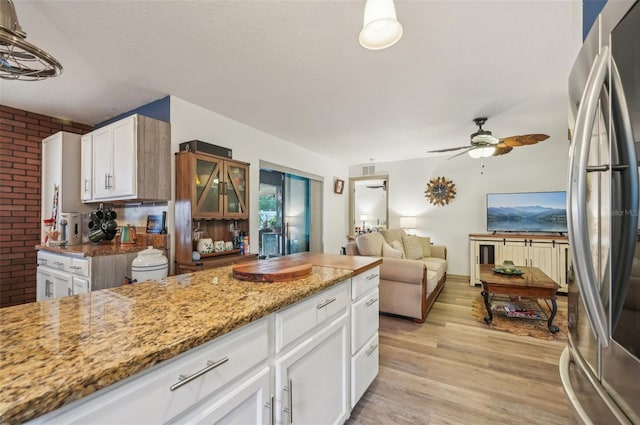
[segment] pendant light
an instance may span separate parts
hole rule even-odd
[[[359,36],[359,41],[362,46],[371,50],[380,50],[392,46],[401,38],[403,31],[401,24],[397,20],[393,0],[367,0],[365,6],[363,27]]]
[[[53,57],[44,51],[26,41],[26,34],[19,24],[12,0],[0,0],[0,78],[4,79],[33,81],[58,76],[62,71],[62,65]]]

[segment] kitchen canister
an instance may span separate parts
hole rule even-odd
[[[225,242],[221,240],[219,241],[215,241],[214,244],[214,251],[217,252],[223,252],[225,249]]]
[[[141,282],[149,280],[160,280],[166,278],[168,275],[168,260],[161,250],[149,246],[146,250],[139,252],[137,257],[132,262],[132,278],[138,282]]]
[[[233,250],[234,247],[233,242],[229,241],[228,241],[226,242],[225,243],[225,250],[230,251],[228,250]]]
[[[197,251],[201,254],[209,254],[213,252],[214,252],[214,246],[213,242],[211,238],[203,238],[198,240],[197,247]]]

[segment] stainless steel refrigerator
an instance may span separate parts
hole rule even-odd
[[[569,342],[560,359],[560,373],[564,388],[579,423],[609,424],[622,423],[640,424],[640,247],[638,243],[638,147],[640,143],[640,1],[609,0],[585,40],[569,78],[571,140],[567,205],[572,265],[568,277]]]

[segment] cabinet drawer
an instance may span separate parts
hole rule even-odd
[[[89,275],[90,265],[90,259],[86,258],[71,258],[71,264],[69,267],[70,272],[75,275],[86,277],[90,276]]]
[[[280,352],[283,348],[319,325],[331,318],[345,311],[348,307],[349,303],[347,282],[345,281],[318,294],[310,298],[295,304],[276,314],[276,352]]]
[[[359,350],[361,346],[377,332],[379,327],[379,291],[377,288],[352,305],[351,351],[352,354]]]
[[[36,423],[46,423],[109,424],[120,423],[141,424],[164,423],[185,411],[202,399],[208,396],[257,365],[267,360],[269,353],[269,320],[266,318],[193,349],[159,365],[98,392],[93,396],[73,404],[37,419]],[[188,380],[181,381],[179,375],[189,377],[199,373],[210,365],[220,363],[218,366],[177,388],[176,384]]]
[[[379,285],[379,272],[380,274],[379,266],[376,267],[359,274],[352,277],[352,299],[354,300],[371,289]]]
[[[63,255],[60,255],[44,251],[38,251],[37,257],[37,261],[38,265],[45,266],[55,269],[61,270],[68,271],[71,264],[71,257]]]
[[[378,374],[379,362],[378,333],[376,333],[352,359],[351,370],[351,407],[353,408],[373,381]]]

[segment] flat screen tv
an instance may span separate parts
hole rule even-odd
[[[548,192],[502,193],[487,193],[487,230],[491,232],[556,232],[563,233],[567,232],[566,195],[564,191]]]

